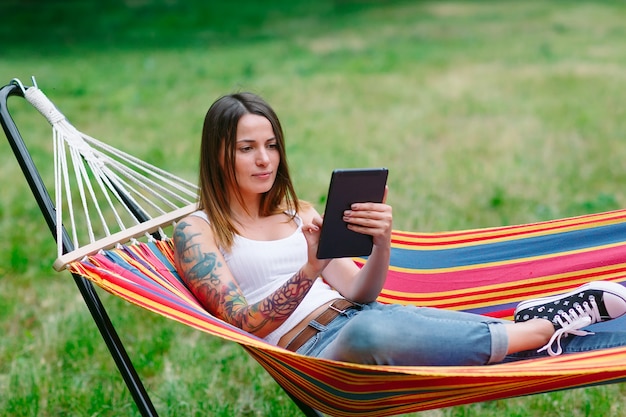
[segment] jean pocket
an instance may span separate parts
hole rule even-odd
[[[320,332],[318,332],[303,344],[297,351],[297,353],[307,356],[315,356],[315,351],[318,343],[320,339]]]

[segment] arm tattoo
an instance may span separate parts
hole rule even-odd
[[[248,332],[266,335],[275,329],[290,316],[306,295],[315,280],[308,277],[300,270],[272,294],[255,304],[248,304],[240,288],[234,280],[222,280],[220,270],[223,266],[215,252],[202,252],[198,233],[192,233],[184,230],[191,225],[185,222],[180,222],[174,232],[174,247],[178,265],[181,276],[202,305],[212,314]]]

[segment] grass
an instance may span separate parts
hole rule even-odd
[[[332,168],[388,165],[395,228],[409,230],[448,230],[530,222],[625,207],[624,190],[626,147],[619,142],[626,136],[624,94],[626,90],[625,5],[618,1],[338,1],[226,2],[125,0],[102,5],[94,0],[45,3],[8,0],[0,6],[5,22],[0,28],[0,84],[36,75],[38,84],[79,129],[186,178],[196,180],[199,132],[206,108],[219,95],[236,90],[252,90],[266,97],[281,117],[287,136],[291,168],[301,197],[321,205]],[[4,180],[0,208],[0,344],[0,410],[11,416],[102,416],[139,415],[69,276],[51,271],[55,248],[7,145],[0,145],[0,175]],[[297,410],[266,373],[237,346],[175,324],[102,293],[103,300],[161,416],[233,416],[297,415]],[[624,385],[618,384],[423,412],[420,416],[623,416]],[[49,126],[20,100],[12,100],[11,109],[46,180],[50,177]]]

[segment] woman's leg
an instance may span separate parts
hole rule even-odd
[[[613,319],[626,313],[626,289],[617,283],[596,282],[584,285],[574,291],[562,295],[523,302],[516,311],[516,323],[460,312],[427,308],[406,307],[395,305],[371,304],[350,320],[318,355],[330,359],[369,364],[408,365],[476,365],[500,362],[513,353],[517,357],[538,356],[537,349],[542,346],[551,354],[561,354],[561,338],[569,336],[563,343],[563,352],[577,352],[626,345],[626,333],[616,332],[599,335],[590,339],[571,336],[587,334],[580,329],[590,324]],[[552,344],[558,344],[558,350],[552,351]],[[543,315],[534,315],[537,310]]]
[[[567,335],[562,338],[560,342],[563,354],[586,352],[603,349],[626,346],[626,328],[625,331],[598,332],[584,336]],[[506,362],[550,356],[550,354],[547,349],[543,350],[531,349],[532,350],[522,351],[508,355],[504,360]]]
[[[505,324],[505,328],[508,336],[508,349],[507,354],[513,354],[519,352],[540,348],[547,344],[555,331],[554,327],[550,321],[542,319],[536,319],[525,322]]]
[[[334,339],[317,356],[335,360],[369,364],[406,365],[480,365],[503,360],[508,351],[508,338],[505,321],[488,317],[454,311],[398,305],[384,305],[375,303],[366,306],[346,323]]]
[[[555,332],[553,324],[546,319],[536,319],[525,322],[513,323],[478,315],[438,309],[397,306],[383,306],[369,309],[364,310],[351,319],[339,332],[334,340],[316,356],[342,361],[369,364],[443,366],[462,365],[477,365],[547,356],[547,349],[538,351],[548,343]],[[564,336],[561,343],[563,353],[574,353],[621,346],[626,346],[626,328],[624,332],[598,332],[584,337],[571,335]]]

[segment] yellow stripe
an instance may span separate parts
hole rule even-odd
[[[547,368],[554,369],[549,360],[543,361],[543,366],[531,373],[517,372],[524,365],[520,362],[508,367],[517,369],[506,375],[495,375],[493,367],[455,367],[452,373],[446,372],[449,368],[443,368],[443,372],[435,376],[394,374],[395,368],[379,367],[373,369],[383,371],[373,375],[367,374],[357,376],[348,370],[340,372],[335,369],[344,365],[317,360],[321,373],[325,367],[335,372],[329,384],[309,382],[290,370],[286,365],[261,351],[252,350],[251,354],[281,385],[285,386],[297,397],[321,411],[338,416],[343,415],[350,416],[363,412],[369,415],[394,415],[400,413],[419,411],[452,405],[508,397],[519,392],[525,394],[541,392],[566,387],[576,387],[575,381],[581,376],[589,373],[574,369],[565,373],[554,373],[546,372]],[[386,389],[378,384],[375,397],[367,398],[369,392],[345,391],[339,387],[346,385],[350,387],[353,381],[359,381],[358,388],[381,382],[391,389]],[[463,384],[450,383],[458,379],[454,377],[466,377],[470,380]],[[395,383],[409,385],[409,389],[394,389]],[[599,382],[609,380],[609,378],[598,376]],[[620,351],[616,356],[624,357],[624,352]],[[614,371],[610,368],[604,368],[604,372]],[[459,368],[469,371],[459,373]],[[494,377],[485,380],[485,376]],[[341,381],[335,385],[332,381]],[[415,393],[410,393],[411,386]],[[623,370],[623,364],[618,370]]]
[[[390,265],[389,270],[405,273],[414,274],[440,274],[454,272],[465,271],[475,269],[495,267],[505,265],[512,265],[557,257],[572,255],[623,246],[625,242],[620,242],[609,244],[596,246],[588,248],[560,252],[523,258],[512,259],[501,261],[490,262],[453,267],[432,269],[422,269],[406,268],[393,265]]]
[[[112,281],[103,280],[98,276],[96,280],[87,270],[82,275],[91,280],[105,290],[124,299],[129,302],[139,307],[148,309],[156,313],[183,323],[196,328],[238,343],[254,346],[266,348],[271,345],[245,334],[241,334],[232,330],[225,329],[213,324],[206,319],[200,319],[181,311],[159,303],[111,282]],[[274,348],[277,350],[281,348]]]
[[[511,283],[502,283],[464,289],[431,293],[413,293],[384,289],[377,300],[386,303],[410,304],[428,307],[445,306],[451,304],[461,304],[450,308],[457,310],[466,310],[518,302],[536,296],[528,294],[529,290],[540,293],[544,296],[562,293],[564,285],[568,288],[575,288],[590,281],[589,274],[593,275],[595,280],[609,280],[618,282],[625,281],[626,277],[624,272],[606,273],[607,269],[612,271],[613,267],[600,267],[592,269],[532,278],[533,279],[518,280]],[[524,287],[510,289],[511,284],[519,284]],[[543,283],[547,280],[558,280],[551,283]],[[481,294],[475,294],[479,291],[486,291]],[[574,278],[581,275],[586,275],[580,278]],[[472,293],[467,295],[468,290]]]
[[[490,293],[497,292],[508,289],[512,286],[519,287],[532,287],[533,291],[537,290],[544,291],[550,287],[563,284],[563,282],[557,283],[545,283],[546,280],[551,280],[568,281],[570,284],[575,285],[589,281],[589,278],[583,278],[579,280],[572,280],[571,278],[582,275],[591,275],[599,277],[620,277],[626,275],[626,272],[607,273],[612,270],[626,268],[626,263],[610,265],[555,274],[536,276],[532,278],[520,279],[481,286],[476,286],[452,290],[422,293],[398,291],[385,288],[383,291],[391,296],[414,298],[428,298],[457,297],[461,300],[465,299],[471,300],[480,295],[474,293],[481,292],[486,292]],[[524,289],[519,289],[523,294]],[[466,296],[469,291],[472,294]]]
[[[553,223],[540,223],[522,226],[514,226],[509,229],[505,227],[500,227],[485,229],[473,229],[466,232],[476,232],[465,235],[445,236],[445,232],[426,233],[408,232],[396,231],[392,237],[394,239],[406,241],[411,243],[405,244],[394,242],[392,246],[397,248],[421,250],[429,250],[428,247],[432,245],[432,250],[453,248],[465,246],[475,246],[487,243],[494,243],[519,239],[556,234],[598,227],[622,223],[626,222],[626,219],[620,218],[614,219],[612,215],[609,219],[596,221],[586,224],[580,224],[578,220],[573,220],[569,222]],[[494,237],[508,231],[517,235],[513,236],[506,236],[499,238]],[[445,244],[440,244],[444,242],[459,240],[461,238],[464,242]],[[551,226],[550,230],[538,230],[547,226]],[[555,224],[566,226],[553,229]],[[401,236],[396,234],[399,232],[408,234]],[[477,238],[482,240],[473,241]]]

